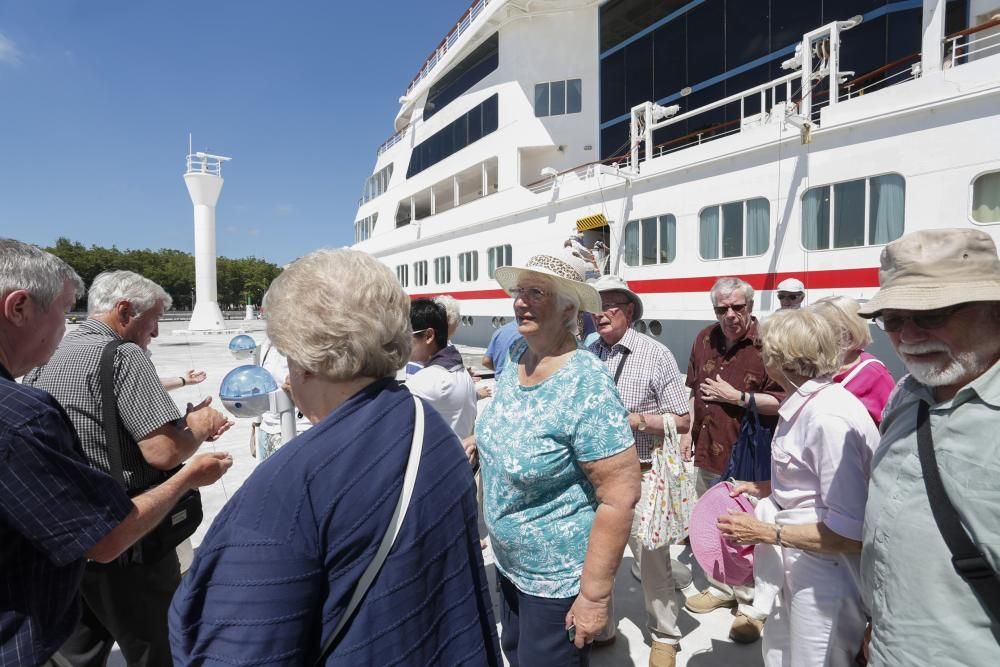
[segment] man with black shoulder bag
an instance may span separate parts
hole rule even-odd
[[[199,459],[182,466],[205,441],[217,439],[232,423],[209,405],[210,399],[189,408],[183,417],[164,389],[144,349],[158,333],[158,320],[172,299],[158,284],[129,271],[105,272],[94,279],[88,294],[88,319],[64,338],[48,363],[27,373],[24,383],[47,391],[64,407],[78,433],[90,466],[109,474],[123,488],[140,512],[154,504],[163,517],[140,541],[109,563],[89,562],[81,586],[84,604],[81,621],[53,659],[58,665],[103,666],[115,641],[130,667],[171,666],[167,627],[167,610],[181,576],[175,547],[193,532],[201,520],[201,504],[197,488],[216,480]]]
[[[978,229],[938,229],[912,232],[887,245],[882,251],[878,293],[858,310],[860,316],[874,318],[909,371],[892,393],[883,412],[880,444],[874,456],[865,514],[861,560],[862,595],[870,617],[869,664],[875,667],[894,665],[1000,665],[1000,523],[996,520],[1000,499],[1000,437],[1000,336],[1000,259],[992,236]]]

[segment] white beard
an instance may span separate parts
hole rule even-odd
[[[902,354],[918,354],[932,352],[945,352],[949,358],[944,362],[925,362],[904,358],[904,363],[911,374],[922,384],[933,387],[954,385],[965,378],[976,377],[984,372],[988,366],[988,354],[973,350],[955,354],[943,343],[926,343],[911,345],[900,343],[897,350]]]

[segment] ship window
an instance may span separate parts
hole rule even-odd
[[[416,286],[423,286],[427,284],[428,280],[428,264],[426,260],[414,262],[413,269],[414,267],[414,281]]]
[[[972,220],[978,223],[995,223],[1000,222],[1000,171],[980,175],[973,183],[972,204]]]
[[[408,287],[409,266],[404,264],[405,265],[398,265],[396,268],[396,272],[397,278],[403,287]]]
[[[355,244],[369,239],[371,236],[378,216],[378,212],[373,214],[355,222]]]
[[[802,244],[808,250],[820,250],[885,244],[900,237],[903,233],[905,206],[905,182],[902,176],[894,173],[878,176],[811,188],[804,193],[802,203]]]
[[[496,269],[504,266],[508,266],[512,265],[512,246],[508,244],[489,248],[487,252],[488,256],[488,278],[494,278]]]
[[[359,204],[363,204],[380,195],[388,189],[388,185],[394,166],[390,164],[374,174],[367,179],[363,190],[363,194]]]
[[[470,54],[450,70],[430,88],[423,112],[423,119],[427,120],[478,83],[498,67],[499,57],[499,46],[498,33],[494,33]]]
[[[463,282],[470,282],[478,279],[478,252],[473,251],[458,254],[459,272],[459,280]]]
[[[661,264],[672,262],[676,255],[676,219],[674,215],[669,214],[631,221],[625,227],[623,247],[623,258],[626,264],[630,266]]]
[[[435,280],[436,284],[446,284],[451,282],[451,275],[450,271],[451,265],[450,257],[446,256],[442,257],[439,257],[434,260],[435,274]]]
[[[582,79],[572,79],[570,80],[541,83],[535,85],[535,116],[540,117],[579,113],[582,107]]]
[[[700,254],[703,259],[714,259],[762,255],[769,249],[769,222],[770,218],[769,201],[763,198],[755,198],[748,200],[707,207],[699,215],[699,244]]]
[[[413,148],[407,171],[407,178],[410,178],[424,170],[443,160],[481,138],[495,131],[498,126],[498,95],[495,94],[479,105],[429,137]]]
[[[400,200],[398,204],[395,219],[395,226],[398,228],[410,224],[412,217],[412,197],[407,197],[407,198]]]

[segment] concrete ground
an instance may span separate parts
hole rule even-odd
[[[208,376],[206,382],[176,390],[170,394],[182,409],[188,403],[196,403],[208,396],[213,396],[213,405],[220,407],[218,393],[221,381],[228,371],[243,363],[234,359],[227,348],[231,335],[190,336],[172,334],[174,330],[186,328],[185,322],[161,322],[159,337],[150,346],[153,361],[162,376],[178,375],[189,369],[205,370]],[[729,610],[719,610],[709,614],[692,614],[683,609],[683,600],[706,584],[699,567],[694,566],[694,584],[676,595],[680,610],[678,623],[683,634],[677,665],[681,666],[702,667],[728,665],[755,667],[763,664],[759,642],[748,646],[733,643],[727,638],[732,616]],[[650,638],[645,628],[644,602],[639,582],[631,575],[632,555],[627,550],[616,580],[616,609],[618,636],[614,644],[594,650],[592,660],[593,667],[646,666],[648,659]],[[204,444],[202,451],[229,451],[235,460],[232,469],[214,486],[202,489],[205,521],[192,538],[192,545],[196,550],[216,514],[253,471],[256,461],[251,452],[249,419],[241,419],[217,442]],[[227,321],[227,326],[242,328],[259,342],[264,338],[263,321]],[[689,549],[673,546],[673,556],[690,567],[692,559]],[[492,553],[488,548],[484,554],[489,576],[495,581]],[[124,661],[116,649],[109,664],[124,667]],[[482,352],[478,350],[466,350],[468,359],[478,359]],[[494,606],[499,619],[498,601],[495,595]]]

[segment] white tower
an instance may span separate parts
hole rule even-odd
[[[192,331],[222,331],[224,320],[217,301],[215,209],[224,181],[221,175],[221,163],[232,158],[198,152],[189,154],[184,179],[194,207],[196,299],[188,329]]]

